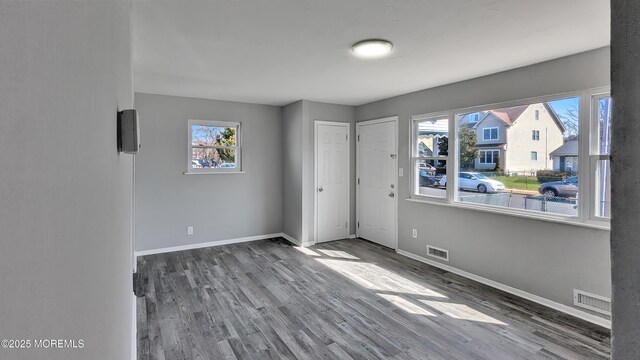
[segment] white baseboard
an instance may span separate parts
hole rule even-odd
[[[136,251],[136,257],[156,254],[172,252],[195,249],[209,247],[226,245],[247,242],[267,239],[271,238],[284,237],[286,238],[283,233],[275,233],[273,234],[259,235],[255,236],[223,240],[201,243],[192,244],[169,247],[155,249]]]
[[[606,328],[611,329],[611,321],[568,306],[510,286],[458,269],[449,265],[438,262],[397,248],[396,253],[410,258],[464,277],[517,296],[556,310],[592,323]]]
[[[281,233],[280,236],[298,246],[302,246],[302,245],[300,241],[287,234],[283,233]]]

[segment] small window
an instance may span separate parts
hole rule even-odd
[[[539,110],[535,110],[534,113],[535,120],[539,120],[540,116],[540,114]]]
[[[498,128],[497,127],[493,127],[491,128],[483,128],[483,140],[498,140],[499,136]]]
[[[611,146],[611,131],[613,102],[609,94],[593,98],[594,104],[594,109],[597,113],[592,118],[592,122],[595,122],[598,129],[596,133],[592,135],[592,142],[596,144],[593,147],[590,155],[592,167],[592,176],[595,175],[595,179],[592,180],[595,186],[595,217],[602,218],[610,218],[611,188],[610,156]]]
[[[540,134],[539,130],[532,130],[532,140],[535,141],[539,141],[540,139]]]
[[[412,147],[413,175],[413,195],[440,198],[446,198],[446,189],[441,186],[441,181],[446,173],[446,168],[448,159],[449,145],[449,117],[444,117],[422,118],[419,116],[413,116],[413,143]]]
[[[189,173],[213,173],[236,172],[241,171],[240,156],[240,123],[199,120],[189,120],[188,125],[188,139],[189,143],[188,170]]]
[[[530,157],[531,155],[531,160],[536,161],[538,160],[538,155],[537,151],[531,151]]]

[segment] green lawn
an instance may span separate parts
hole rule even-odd
[[[499,176],[495,177],[490,178],[495,180],[503,182],[506,188],[510,189],[533,190],[534,191],[538,190],[540,184],[535,177],[515,176],[505,177],[507,176]]]

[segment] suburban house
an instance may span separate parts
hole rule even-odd
[[[462,118],[475,131],[477,139],[476,147],[479,151],[479,156],[474,165],[475,170],[490,170],[495,168],[496,158],[500,158],[501,168],[506,172],[522,172],[549,169],[553,166],[548,154],[552,149],[556,149],[563,144],[563,136],[565,129],[554,110],[545,102],[499,109],[467,114]]]
[[[556,170],[573,174],[577,173],[578,169],[578,138],[574,136],[568,139],[559,147],[552,151],[549,155],[551,157],[553,164],[553,170]]]

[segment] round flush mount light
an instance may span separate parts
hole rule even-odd
[[[368,40],[363,40],[356,43],[352,45],[352,50],[356,56],[364,58],[376,58],[381,57],[387,55],[391,51],[393,47],[392,43],[386,40],[380,39],[366,39]]]

